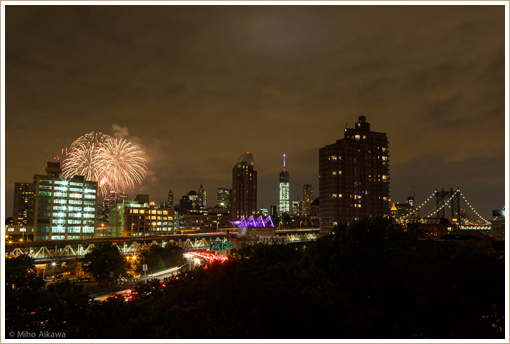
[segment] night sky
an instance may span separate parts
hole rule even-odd
[[[5,14],[5,127],[5,216],[11,216],[14,182],[31,182],[34,174],[44,174],[45,164],[80,136],[93,131],[127,139],[139,145],[146,154],[148,174],[143,183],[127,193],[133,197],[139,193],[149,194],[151,201],[165,202],[170,188],[176,200],[203,183],[209,207],[215,204],[217,187],[231,187],[232,169],[241,153],[252,152],[258,176],[258,208],[278,203],[278,185],[284,152],[287,158],[291,201],[302,198],[302,183],[312,183],[315,197],[319,197],[318,149],[342,138],[346,124],[351,128],[361,115],[366,116],[373,131],[386,132],[390,143],[391,202],[404,202],[413,191],[419,204],[437,189],[459,188],[483,218],[491,219],[493,210],[504,207],[505,197],[505,6],[149,6],[7,6]]]

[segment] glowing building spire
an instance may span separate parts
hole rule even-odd
[[[283,158],[283,170],[280,174],[279,193],[279,216],[285,213],[290,215],[290,211],[289,188],[289,174],[286,170],[285,161],[286,156],[284,153]]]

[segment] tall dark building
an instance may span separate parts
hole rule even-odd
[[[331,231],[336,224],[343,223],[352,223],[366,217],[374,217],[388,215],[390,211],[389,200],[389,161],[388,142],[386,134],[370,131],[370,125],[365,116],[360,116],[354,128],[344,128],[344,138],[324,147],[319,150],[319,188],[322,223],[321,227],[325,231]]]
[[[173,203],[173,192],[170,190],[169,189],[168,196],[168,204],[171,208],[174,204]]]
[[[189,199],[192,203],[194,209],[198,209],[199,208],[201,204],[200,203],[199,196],[196,191],[192,190],[190,190],[187,195]]]
[[[35,183],[15,183],[14,194],[13,223],[13,225],[30,226],[34,226],[35,213],[34,215],[35,209],[36,198],[35,191],[36,187]]]
[[[248,152],[241,155],[233,168],[232,177],[232,188],[229,194],[230,212],[230,220],[240,219],[243,215],[247,218],[256,213],[257,209],[257,173],[254,169],[253,155]]]
[[[303,216],[307,216],[309,215],[309,211],[308,209],[314,200],[313,193],[312,185],[310,184],[303,184]]]
[[[274,218],[276,218],[278,215],[278,206],[276,205],[271,205],[270,208],[270,216]]]

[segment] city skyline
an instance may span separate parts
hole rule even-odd
[[[176,200],[203,184],[212,204],[217,187],[232,187],[232,167],[241,153],[251,152],[258,175],[258,209],[279,203],[278,188],[282,154],[289,156],[291,202],[302,196],[302,184],[311,184],[317,197],[319,190],[319,148],[342,138],[345,127],[351,127],[362,115],[389,138],[391,202],[403,202],[414,193],[418,205],[437,189],[460,188],[476,210],[487,219],[505,203],[505,27],[504,6],[215,6],[71,6],[8,6],[5,12],[5,111],[2,115],[5,153],[5,217],[12,216],[14,183],[32,182],[33,174],[44,174],[45,164],[82,135],[94,131],[129,140],[144,150],[148,171],[144,181],[127,192],[132,199],[137,194],[148,194],[155,203],[167,201],[171,189]]]

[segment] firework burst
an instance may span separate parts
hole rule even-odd
[[[97,181],[99,185],[100,190],[103,195],[112,191],[118,193],[123,193],[126,188],[134,188],[134,183],[141,183],[145,176],[146,168],[143,153],[138,147],[123,139],[115,139],[105,134],[91,132],[81,137],[75,141],[67,151],[66,159],[64,160],[62,168],[62,173],[65,178],[69,178],[75,175],[80,175],[84,176],[86,180]]]

